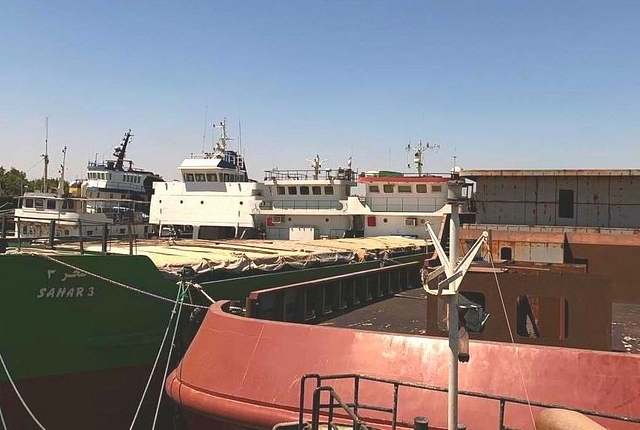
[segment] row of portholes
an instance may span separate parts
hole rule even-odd
[[[293,221],[292,220],[292,218],[290,217],[286,220],[289,222]],[[329,218],[325,218],[325,222],[329,222],[330,220]]]
[[[180,204],[183,204],[184,203],[183,200],[180,200]],[[204,203],[204,201],[200,201],[200,204],[203,205]],[[243,202],[241,201],[238,203],[241,205],[243,205]],[[159,200],[160,205],[162,202],[162,200]]]

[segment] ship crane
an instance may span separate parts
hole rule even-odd
[[[414,150],[414,157],[413,161],[416,167],[418,175],[420,176],[422,175],[423,161],[423,155],[425,150],[432,150],[436,151],[440,148],[440,144],[435,144],[428,142],[424,145],[421,139],[419,143],[415,148],[409,141],[405,149],[408,153]],[[411,164],[409,162],[406,167],[411,168]]]

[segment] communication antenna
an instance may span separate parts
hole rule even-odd
[[[239,118],[238,123],[239,130],[238,147],[238,154],[241,154],[242,152],[242,132],[241,125],[241,121]]]
[[[205,110],[204,127],[203,134],[203,138],[202,151],[204,154],[205,150],[206,137],[207,125],[208,109],[208,105],[206,105]]]
[[[407,153],[414,152],[414,156],[413,161],[416,167],[418,175],[420,176],[422,175],[423,161],[423,155],[425,150],[432,150],[436,151],[440,148],[440,144],[435,144],[428,142],[424,145],[421,139],[416,147],[411,145],[411,142],[408,143],[405,149],[406,149]],[[407,167],[411,169],[411,164],[407,162]]]

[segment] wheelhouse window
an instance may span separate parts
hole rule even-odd
[[[570,190],[560,189],[558,197],[558,216],[561,218],[574,218],[574,191]]]
[[[369,187],[369,191],[373,193],[378,193],[380,192],[379,187],[378,185],[370,185]]]
[[[437,193],[442,191],[442,186],[440,185],[432,185],[432,187],[431,188],[433,193]]]
[[[287,191],[289,195],[297,195],[297,187],[293,186],[289,186]]]
[[[207,173],[206,176],[207,181],[210,182],[217,182],[217,174],[213,173]]]
[[[503,260],[512,260],[512,248],[510,247],[501,247],[500,250],[500,258]]]
[[[277,189],[277,195],[285,195],[286,193],[285,187],[283,186],[278,186]]]
[[[319,186],[312,186],[312,194],[315,195],[321,195],[321,187]]]
[[[309,195],[310,193],[309,187],[307,186],[301,186],[300,189],[300,194],[303,195]]]
[[[23,200],[23,207],[28,208],[33,208],[34,206],[34,200],[30,198],[27,198]]]
[[[324,189],[324,194],[327,195],[332,195],[334,194],[334,190],[333,186],[325,186]]]
[[[416,184],[416,192],[419,193],[427,193],[427,185],[425,184]]]
[[[398,188],[398,192],[401,193],[411,193],[412,191],[411,186],[409,185],[399,185]]]
[[[386,193],[394,193],[395,187],[393,184],[386,184],[384,185],[383,186],[383,192]]]
[[[187,182],[193,182],[194,180],[194,174],[190,173],[188,173],[184,175],[184,181]]]
[[[54,210],[56,209],[56,201],[51,199],[49,199],[46,204],[47,208],[47,209]]]
[[[37,198],[34,200],[35,204],[35,208],[38,209],[43,209],[44,207],[44,199],[40,198]]]
[[[206,179],[205,174],[201,173],[196,173],[195,176],[195,181],[198,182],[205,182]]]

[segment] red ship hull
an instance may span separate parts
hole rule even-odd
[[[285,323],[239,317],[225,313],[219,303],[211,307],[201,328],[179,366],[168,378],[166,388],[169,394],[184,409],[192,430],[241,428],[268,429],[278,423],[296,421],[298,416],[301,377],[306,374],[335,374],[356,373],[414,383],[447,387],[448,341],[443,339]],[[523,399],[578,408],[625,416],[640,416],[640,358],[636,355],[528,345],[511,345],[492,342],[472,342],[470,347],[471,361],[460,365],[458,389]],[[439,392],[415,390],[399,393],[398,421],[411,425],[415,416],[427,416],[432,427],[446,427],[447,394]],[[499,418],[499,404],[495,400],[461,397],[459,403],[459,421],[476,429],[497,429]],[[539,411],[508,403],[505,413],[505,426],[513,428],[533,428],[532,415]],[[389,405],[393,395],[390,389],[376,389],[362,395],[360,400],[370,404]],[[613,429],[631,428],[638,425],[609,421],[604,424]],[[378,416],[364,414],[362,418],[381,427],[386,426]],[[309,389],[307,405],[311,405]]]

